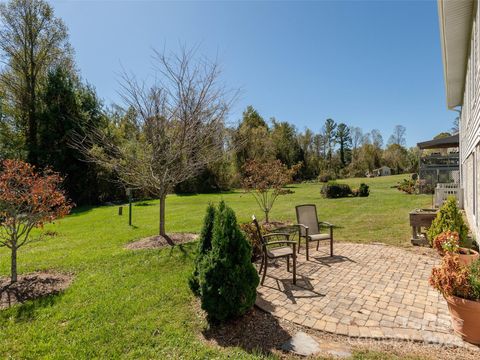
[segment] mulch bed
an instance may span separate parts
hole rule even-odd
[[[198,238],[198,234],[190,233],[172,233],[167,235],[168,239],[162,236],[158,235],[145,238],[130,243],[125,246],[125,248],[130,250],[153,249],[159,249],[170,246],[177,245],[190,242],[195,240]]]
[[[276,229],[293,225],[293,223],[288,221],[271,221],[268,223],[267,223],[264,221],[260,221],[260,223],[266,230],[271,231],[275,230]]]
[[[280,350],[282,344],[299,331],[307,333],[320,343],[329,343],[342,344],[361,354],[367,354],[371,352],[383,352],[401,358],[409,357],[425,359],[464,360],[474,360],[479,358],[479,352],[461,348],[450,347],[409,341],[381,340],[355,338],[323,332],[300,326],[285,320],[279,319],[255,307],[241,318],[219,325],[211,325],[201,333],[202,340],[211,345],[223,347],[239,347],[250,353],[272,354],[283,359],[292,359],[303,358]],[[198,315],[204,318],[204,313],[200,308],[199,302],[195,301],[194,307]]]
[[[223,347],[239,347],[249,352],[259,351],[265,354],[277,353],[277,355],[281,353],[277,348],[291,337],[290,333],[280,325],[278,319],[267,313],[255,307],[242,317],[222,325],[212,325],[202,333],[205,340],[210,343]]]
[[[36,272],[30,274],[18,276],[17,282],[12,284],[10,282],[10,278],[0,278],[0,309],[4,309],[16,304],[24,302],[28,300],[32,300],[60,293],[66,289],[71,283],[74,275],[51,272]]]

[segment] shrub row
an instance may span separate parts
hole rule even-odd
[[[352,196],[365,197],[369,196],[369,186],[363,183],[358,187],[360,188],[352,190],[348,184],[342,184],[335,182],[329,182],[322,186],[321,192],[322,196],[326,198],[338,198]]]

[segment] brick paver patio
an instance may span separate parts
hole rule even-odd
[[[438,259],[390,246],[341,243],[336,243],[335,248],[336,257],[330,258],[324,245],[318,252],[311,248],[310,261],[306,261],[303,250],[297,259],[297,285],[293,286],[291,273],[287,272],[284,260],[280,260],[269,266],[264,285],[258,288],[257,306],[277,316],[301,325],[320,330],[347,336],[386,339],[400,339],[460,346],[469,346],[452,333],[447,303],[440,294],[428,285],[428,279],[432,267],[438,263]]]

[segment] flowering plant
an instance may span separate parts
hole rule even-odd
[[[443,232],[436,236],[433,242],[433,245],[442,256],[445,253],[459,253],[459,247],[460,249],[459,243],[460,241],[458,232],[449,230],[444,232]]]

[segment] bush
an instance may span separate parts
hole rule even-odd
[[[249,222],[240,224],[241,229],[245,235],[252,249],[252,262],[258,259],[262,254],[262,244],[261,239],[259,239],[256,227],[252,222]],[[260,223],[259,224],[262,234],[268,233],[267,232],[264,225]]]
[[[256,270],[251,262],[251,248],[244,235],[238,226],[234,212],[222,200],[215,214],[212,241],[212,249],[204,256],[199,265],[199,287],[202,307],[207,313],[209,322],[221,322],[242,315],[254,306],[256,295],[256,288],[259,282],[259,278]]]
[[[480,260],[475,261],[468,266],[462,266],[459,262],[458,255],[452,254],[446,254],[442,261],[441,266],[433,268],[429,281],[431,286],[433,287],[445,296],[454,296],[473,301],[480,301]]]
[[[357,196],[362,197],[368,197],[369,195],[369,186],[367,184],[363,183],[361,183],[358,189]]]
[[[211,249],[212,243],[213,228],[215,216],[215,207],[210,203],[207,208],[202,229],[200,236],[197,256],[195,260],[194,266],[194,270],[189,279],[189,286],[192,291],[196,296],[200,295],[199,290],[200,287],[199,282],[199,267],[202,261],[202,260]]]
[[[412,194],[416,193],[417,189],[417,183],[415,180],[411,179],[404,179],[396,185],[396,188],[400,191],[402,191],[408,194]]]
[[[325,183],[334,180],[336,180],[336,174],[332,171],[326,170],[324,171],[323,171],[319,174],[318,179],[319,182],[323,182]]]
[[[347,184],[342,184],[334,182],[330,182],[322,186],[321,192],[322,196],[326,198],[336,198],[347,197],[351,195],[352,195],[352,191],[349,185]]]
[[[448,231],[457,232],[459,237],[460,246],[464,247],[468,247],[467,244],[468,229],[458,208],[456,198],[450,197],[439,210],[437,215],[427,232],[430,243],[432,245],[434,239],[442,233]]]
[[[433,246],[442,257],[444,253],[458,253],[459,249],[459,236],[457,232],[453,231],[446,231],[436,236],[433,241]]]

